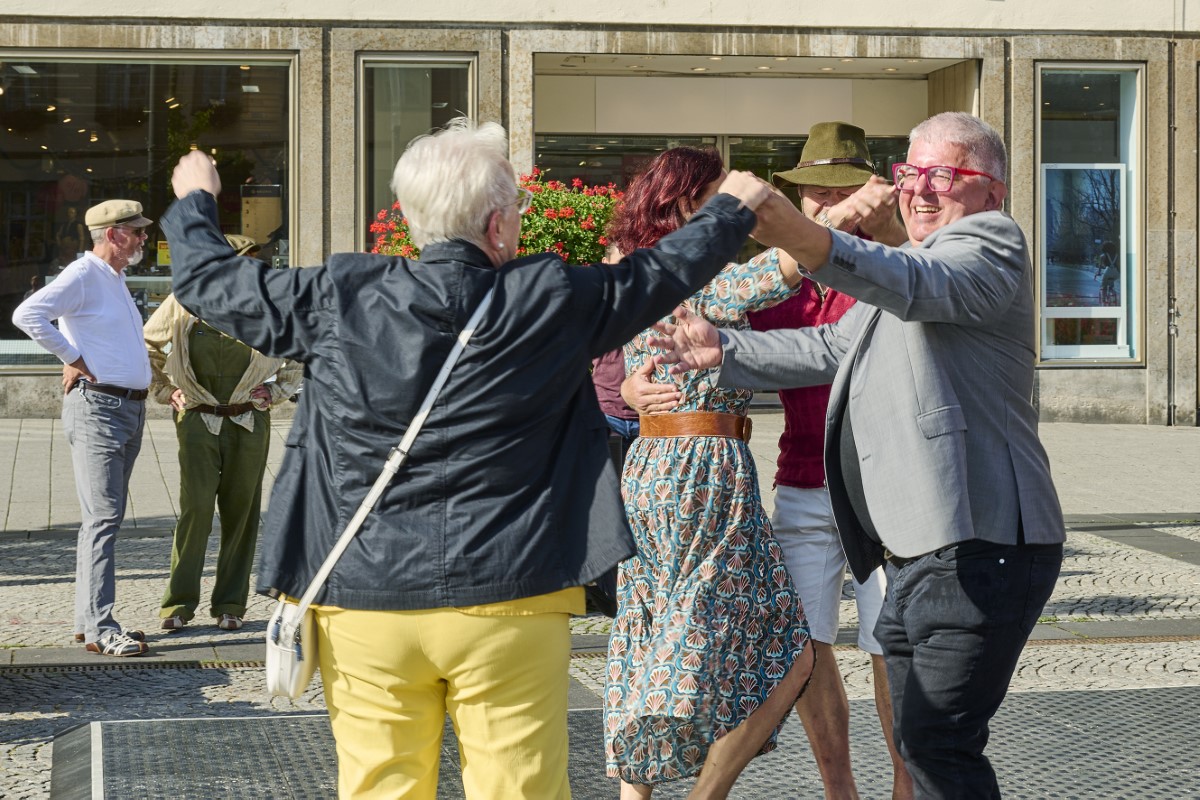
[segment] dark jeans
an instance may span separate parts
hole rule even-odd
[[[1054,588],[1062,561],[1063,545],[1001,545],[975,540],[930,553],[898,568],[887,564],[888,587],[875,634],[883,649],[892,694],[895,739],[913,780],[917,798],[997,798],[1001,796],[993,769],[983,752],[989,737],[988,724],[1002,702],[1026,640]]]
[[[610,430],[608,440],[610,455],[619,478],[621,474],[626,455],[633,442],[639,436],[640,424],[638,418],[626,419],[610,415],[605,415]]]

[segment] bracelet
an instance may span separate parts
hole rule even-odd
[[[830,229],[836,229],[835,225],[829,217],[826,210],[823,210],[816,216],[814,221]]]

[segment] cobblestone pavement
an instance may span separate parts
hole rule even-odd
[[[1190,525],[1176,525],[1157,523],[1142,523],[1139,527],[1153,528],[1157,530],[1188,539],[1196,542],[1200,542],[1200,526]]]
[[[56,420],[0,420],[0,476],[11,473],[11,481],[0,480],[0,508],[5,512],[0,551],[0,797],[19,799],[47,797],[54,736],[75,725],[95,720],[260,716],[324,710],[319,681],[297,702],[266,697],[260,668],[251,664],[170,665],[143,659],[120,663],[84,654],[71,640],[74,540],[78,517],[69,460]],[[1200,686],[1200,560],[1161,554],[1098,529],[1082,530],[1076,524],[1069,537],[1063,571],[1038,633],[1024,653],[1013,681],[1013,692],[1033,692]],[[1041,426],[1066,514],[1075,518],[1125,519],[1125,527],[1148,528],[1184,543],[1200,541],[1200,430],[1058,424]],[[135,474],[128,521],[118,544],[117,618],[126,626],[146,629],[153,652],[163,655],[193,646],[260,643],[270,602],[253,595],[246,628],[236,633],[220,632],[204,617],[176,635],[159,632],[157,610],[166,579],[178,479],[174,432],[168,420],[151,420]],[[783,420],[778,413],[755,414],[755,452],[764,484],[769,485],[774,469],[774,448]],[[854,700],[872,697],[869,657],[850,646],[836,649],[849,696]],[[600,707],[605,658],[593,651],[572,658],[571,676],[596,695],[593,707]],[[4,666],[29,653],[70,653],[72,664]],[[572,621],[573,634],[601,636],[608,632],[608,619],[591,615]],[[277,468],[289,422],[274,424],[268,483]],[[1120,465],[1121,480],[1095,478],[1098,464]],[[842,604],[842,629],[855,625],[855,605],[846,598]],[[210,586],[216,543],[213,537],[204,581]]]

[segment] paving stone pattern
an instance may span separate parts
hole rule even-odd
[[[174,666],[145,659],[123,662],[86,655],[71,640],[75,528],[79,521],[68,452],[57,420],[0,420],[0,658],[0,797],[22,800],[47,797],[54,736],[80,723],[101,720],[266,716],[324,711],[318,678],[300,701],[267,698],[258,666]],[[1040,639],[1025,649],[1013,681],[1013,693],[1104,692],[1133,689],[1181,690],[1200,686],[1200,565],[1139,548],[1136,539],[1106,538],[1103,531],[1074,530],[1070,533],[1062,576],[1039,628]],[[1117,519],[1195,542],[1200,534],[1200,429],[1057,424],[1041,426],[1066,514]],[[260,643],[271,602],[253,595],[246,629],[233,633],[218,631],[204,615],[181,634],[160,633],[157,610],[168,572],[171,530],[177,514],[178,468],[174,429],[168,420],[151,420],[135,471],[127,523],[118,543],[117,617],[123,624],[148,631],[152,650],[164,656],[198,646]],[[571,674],[582,689],[572,694],[574,707],[599,709],[606,661],[602,653],[583,653],[571,659]],[[837,647],[836,654],[850,698],[861,705],[873,698],[869,658],[854,647]],[[764,485],[771,485],[781,414],[756,413],[753,447]],[[572,632],[594,647],[610,629],[607,618],[591,616],[573,620]],[[278,467],[289,422],[273,424],[268,485]],[[60,666],[1,666],[30,653],[56,654]],[[803,750],[803,729],[793,719],[783,740]],[[855,608],[846,592],[842,605],[843,630],[855,624]],[[211,586],[216,536],[211,540],[204,586]],[[775,759],[771,769],[799,768],[795,760]],[[1193,753],[1190,762],[1179,765],[1195,774],[1200,755]],[[1105,796],[1099,787],[1085,787],[1082,797]],[[770,509],[773,492],[766,490],[763,503]],[[1115,465],[1122,480],[1111,480]]]

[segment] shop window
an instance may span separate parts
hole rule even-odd
[[[716,149],[729,170],[747,170],[768,181],[773,172],[790,170],[798,164],[807,136],[665,136],[590,134],[543,134],[535,136],[535,164],[551,177],[566,181],[578,177],[586,184],[614,184],[623,191],[635,174],[650,160],[665,149],[681,146]],[[867,142],[877,174],[890,178],[891,164],[903,161],[907,152],[907,137],[868,137]],[[747,260],[766,248],[749,238],[738,254],[739,260]],[[800,202],[793,186],[782,190],[795,203]]]
[[[729,137],[729,153],[728,164],[731,169],[751,171],[767,180],[771,173],[790,170],[799,164],[803,147],[807,140],[808,136],[785,137],[745,136],[741,137]],[[867,137],[866,141],[877,174],[890,180],[892,164],[905,161],[908,143],[906,137]]]
[[[364,178],[362,182],[364,207],[363,242],[371,242],[369,227],[379,210],[390,207],[395,199],[391,189],[391,180],[396,163],[410,142],[416,137],[433,132],[454,118],[462,116],[475,117],[474,84],[475,59],[470,56],[451,56],[413,60],[398,60],[393,57],[365,56],[360,61],[363,94],[361,123]]]
[[[1090,361],[1126,363],[1140,359],[1139,338],[1144,253],[1140,235],[1141,207],[1141,69],[1137,67],[1069,67],[1043,65],[1039,69],[1039,151],[1037,264],[1041,305],[1040,358],[1044,361]]]
[[[574,178],[579,178],[586,185],[606,185],[611,183],[622,189],[626,188],[629,182],[647,163],[664,150],[681,146],[701,148],[717,148],[717,138],[710,136],[620,136],[605,134],[538,134],[535,140],[535,165],[549,177],[569,183]]]
[[[782,137],[776,136],[634,136],[595,134],[538,134],[535,143],[535,164],[561,181],[577,177],[587,184],[614,184],[623,189],[644,164],[665,149],[682,146],[714,148],[718,151],[729,169],[750,171],[765,179],[772,173],[792,169],[798,162],[807,136]],[[890,165],[905,158],[908,141],[903,137],[869,137],[867,141],[878,175],[890,176]]]
[[[197,148],[214,156],[224,184],[218,204],[222,230],[251,236],[264,245],[259,257],[285,266],[289,249],[286,212],[289,168],[290,59],[217,60],[41,58],[14,51],[0,51],[0,278],[0,366],[55,365],[59,363],[11,325],[11,312],[29,291],[48,282],[92,245],[83,222],[87,208],[109,198],[126,198],[141,202],[149,218],[158,220],[174,198],[170,185],[171,171],[181,156]],[[170,291],[172,259],[157,224],[151,227],[142,263],[126,268],[126,282],[146,317]]]

